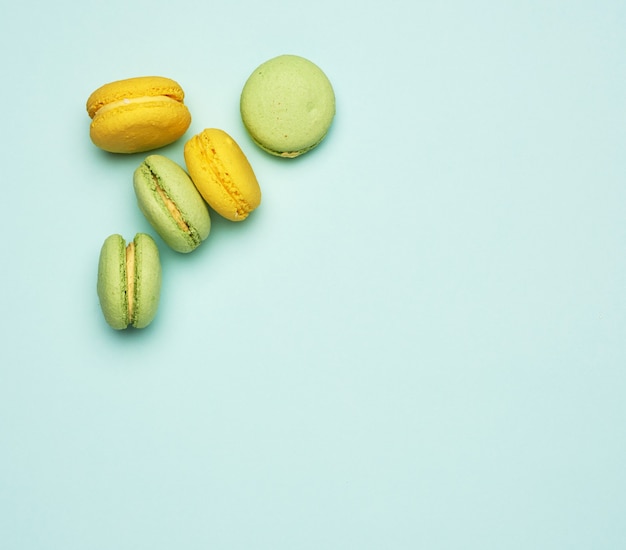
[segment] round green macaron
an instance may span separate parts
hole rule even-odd
[[[138,328],[144,328],[150,324],[156,315],[159,301],[161,284],[161,265],[157,245],[149,235],[139,232],[128,245],[120,234],[111,235],[105,240],[100,253],[98,269],[97,292],[103,314],[107,323],[116,330],[126,329],[129,325]]]
[[[165,242],[177,252],[186,253],[193,251],[209,236],[211,223],[208,207],[189,176],[182,167],[165,156],[155,154],[147,157],[134,172],[133,183],[139,208],[153,227]]]
[[[264,62],[249,76],[242,90],[240,101],[240,111],[244,125],[255,143],[266,151],[274,155],[291,158],[296,157],[312,149],[319,144],[328,132],[335,114],[335,97],[332,85],[322,70],[312,62],[302,57],[294,55],[282,55]]]

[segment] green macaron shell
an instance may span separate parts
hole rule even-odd
[[[151,236],[139,232],[134,238],[135,252],[135,283],[133,316],[130,322],[136,328],[144,328],[150,324],[156,315],[159,302],[162,279],[162,272],[158,248]]]
[[[327,134],[335,115],[335,95],[330,81],[319,67],[303,57],[292,55],[281,55],[263,63],[250,75],[243,88],[240,100],[240,111],[244,125],[255,143],[269,153],[280,156],[289,157],[298,156],[316,147]]]
[[[208,208],[192,181],[183,168],[173,161],[161,155],[149,155],[135,171],[133,179],[133,184],[139,208],[156,231],[171,248],[182,253],[193,252],[208,236],[212,227]],[[186,226],[181,227],[169,208],[162,193],[174,204]]]
[[[117,330],[125,329],[129,324],[126,276],[126,245],[124,240],[118,233],[108,237],[102,246],[99,259],[98,271],[97,292],[103,314],[107,323],[113,328]]]
[[[122,330],[131,325],[137,328],[144,328],[150,324],[156,315],[158,307],[162,277],[160,259],[157,245],[148,234],[138,233],[133,240],[134,248],[134,273],[133,314],[129,316],[129,308],[127,276],[126,243],[121,235],[115,234],[108,237],[101,248],[98,270],[97,292],[103,314],[107,323],[116,330]]]

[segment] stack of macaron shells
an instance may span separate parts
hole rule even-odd
[[[241,221],[247,218],[250,213],[261,204],[261,191],[255,174],[245,155],[237,143],[225,132],[219,129],[206,129],[186,142],[184,149],[184,158],[191,177],[201,195],[214,210],[227,219],[233,221]]]
[[[156,76],[147,76],[121,80],[106,84],[94,91],[87,100],[87,111],[92,120],[90,127],[90,136],[94,144],[108,152],[119,153],[132,153],[148,151],[173,143],[185,133],[191,124],[191,115],[184,103],[184,91],[178,83],[168,78]]]
[[[165,156],[154,154],[147,157],[134,172],[133,184],[139,208],[152,226],[166,243],[176,252],[186,253],[193,251],[208,237],[211,227],[211,219],[206,205],[189,176],[182,167]]]
[[[333,88],[325,73],[316,65],[303,57],[292,55],[281,55],[265,62],[255,69],[244,85],[240,100],[240,110],[243,123],[255,143],[270,154],[283,157],[292,158],[302,155],[317,146],[327,134],[335,114],[335,97]]]
[[[159,253],[156,243],[150,235],[143,233],[138,233],[128,246],[121,235],[113,234],[106,239],[102,247],[99,260],[97,290],[105,320],[113,329],[120,330],[132,326],[136,328],[146,328],[155,317],[159,302],[161,283],[161,267]]]
[[[207,239],[211,230],[209,207],[219,215],[233,222],[244,221],[261,204],[261,190],[255,173],[242,149],[228,133],[219,128],[207,128],[185,141],[184,150],[185,168],[163,155],[151,153],[135,169],[132,180],[139,209],[162,240],[175,251],[184,254],[194,251]],[[334,93],[326,76],[316,65],[301,57],[285,55],[264,63],[251,74],[242,91],[240,109],[243,123],[254,143],[271,154],[289,158],[301,155],[317,146],[327,133],[335,113]],[[129,154],[152,151],[170,144],[181,138],[191,125],[191,115],[184,102],[185,92],[175,80],[159,76],[144,76],[115,81],[100,87],[89,96],[86,107],[91,120],[90,137],[96,146],[110,153]],[[103,243],[99,258],[97,292],[105,320],[113,329],[146,328],[157,314],[162,278],[162,271],[158,248],[153,238],[145,233],[139,233],[127,244],[120,234],[112,234]]]

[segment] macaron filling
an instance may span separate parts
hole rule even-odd
[[[148,167],[154,182],[155,189],[165,205],[167,209],[172,216],[179,228],[187,233],[191,234],[191,230],[189,226],[185,221],[181,212],[176,205],[167,195],[165,191],[161,186],[155,173]]]
[[[99,115],[102,115],[117,108],[146,103],[161,102],[168,102],[176,104],[180,104],[182,102],[167,95],[159,95],[155,96],[144,96],[132,98],[125,98],[108,103],[101,106],[90,115],[94,118]]]
[[[132,324],[133,323],[135,288],[135,277],[136,273],[135,264],[135,245],[133,240],[127,245],[125,254],[126,260],[126,289],[128,309],[128,318]]]

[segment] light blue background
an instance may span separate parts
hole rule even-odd
[[[620,0],[466,1],[313,2],[259,1],[199,2],[56,1],[5,5],[0,23],[2,66],[2,266],[0,374],[0,546],[3,550],[388,549],[617,549],[626,547],[626,399],[626,3]],[[214,216],[212,235],[193,255],[179,255],[160,245],[165,280],[158,317],[146,331],[113,332],[103,321],[95,291],[98,250],[109,233],[153,232],[136,206],[130,178],[144,155],[113,156],[96,149],[89,140],[85,100],[94,89],[111,80],[147,74],[166,75],[181,82],[194,120],[186,138],[208,126],[225,129],[243,146],[263,188],[263,204],[244,224],[233,224]],[[253,145],[242,127],[237,104],[244,81],[257,64],[282,53],[302,54],[322,67],[336,88],[337,116],[328,138],[318,149],[294,161],[272,158]],[[184,139],[160,151],[181,164]]]

